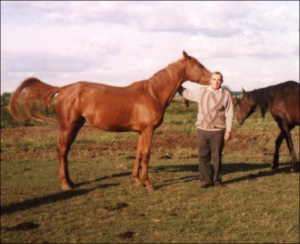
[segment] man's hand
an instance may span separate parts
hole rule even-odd
[[[230,131],[226,131],[225,134],[224,138],[225,142],[229,141],[231,138],[231,132]]]

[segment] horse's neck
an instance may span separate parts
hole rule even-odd
[[[168,67],[154,75],[151,79],[150,86],[150,90],[152,94],[152,95],[161,105],[166,107],[172,100],[174,97],[181,84],[184,82],[183,77],[183,72],[182,68],[180,68],[179,64],[172,64],[168,66]],[[173,67],[169,66],[173,65]]]
[[[255,106],[258,106],[262,108],[268,108],[269,105],[268,104],[271,97],[272,99],[272,95],[269,93],[267,91],[266,93],[264,88],[263,88],[256,90],[252,91],[252,99],[255,104]]]

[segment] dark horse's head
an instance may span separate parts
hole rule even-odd
[[[251,98],[251,94],[250,92],[246,92],[243,88],[243,97],[240,99],[239,104],[240,109],[237,115],[237,120],[240,125],[242,125],[247,118],[255,111],[257,106],[255,102]]]

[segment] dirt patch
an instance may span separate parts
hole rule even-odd
[[[251,132],[251,134],[246,131],[239,130],[238,132],[233,132],[231,141],[225,144],[225,149],[227,153],[238,151],[247,151],[251,145],[254,145],[263,139],[270,145],[267,148],[264,144],[260,147],[262,153],[265,155],[272,155],[275,148],[275,140],[279,132],[280,131],[256,132]],[[161,150],[166,152],[177,149],[175,148],[197,150],[197,138],[196,134],[175,133],[158,133],[153,136],[151,151]],[[10,129],[12,128],[1,129],[1,140],[9,138],[12,141],[17,141],[23,138],[43,138],[43,136],[52,140],[57,140],[53,143],[57,143],[59,137],[59,125],[50,125],[46,126],[22,127]],[[122,136],[119,143],[110,145],[100,145],[96,143],[88,143],[80,145],[81,149],[87,152],[96,152],[100,155],[107,150],[116,151],[132,151],[132,155],[127,157],[127,159],[134,159],[137,145],[137,139],[125,139]],[[14,160],[30,159],[43,157],[52,158],[56,158],[56,150],[52,148],[40,150],[36,149],[32,149],[29,151],[25,148],[24,148],[13,154],[8,154],[3,150],[1,154],[1,162],[8,162]],[[100,134],[107,133],[89,125],[86,125],[80,130],[79,135],[83,135]],[[299,137],[299,131],[294,130],[293,135],[294,138]],[[287,152],[287,150],[285,142],[283,142],[282,149]],[[165,155],[166,159],[171,159],[173,155]],[[195,158],[199,155],[186,155],[189,157]],[[71,149],[71,153],[80,153]],[[297,148],[298,144],[293,145]],[[57,137],[57,139],[53,139],[53,137]]]
[[[50,125],[48,126],[25,127],[13,128],[14,129],[9,128],[1,130],[1,137],[2,139],[6,138],[10,138],[12,140],[18,140],[21,138],[32,138],[41,137],[44,135],[50,135],[59,137],[59,127],[55,125]],[[172,149],[177,147],[188,148],[195,148],[196,142],[196,135],[192,134],[154,134],[152,142],[152,148],[161,148]],[[137,141],[127,140],[121,140],[121,143],[112,146],[116,149],[127,150],[136,149]],[[87,125],[82,128],[79,133],[80,135],[93,134],[98,134],[100,135],[107,132],[102,131],[96,128]]]

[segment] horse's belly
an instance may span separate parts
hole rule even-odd
[[[106,106],[108,104],[98,100],[96,103],[91,103],[93,102],[86,103],[85,109],[82,109],[81,113],[84,118],[92,125],[102,130],[109,131],[119,132],[124,131],[131,131],[140,132],[146,128],[150,127],[155,128],[162,120],[162,113],[155,111],[154,108],[136,103],[131,103],[128,101],[119,101],[112,103],[108,103],[112,106]]]
[[[101,130],[106,131],[114,132],[118,132],[133,131],[130,127],[123,126],[115,124],[107,124],[99,123],[96,123],[92,124],[92,125]]]
[[[99,129],[106,131],[118,132],[127,131],[139,131],[139,128],[138,128],[131,123],[130,122],[127,118],[122,118],[110,115],[105,116],[103,115],[98,115],[98,116],[94,114],[94,116],[85,116],[86,120],[92,125]]]

